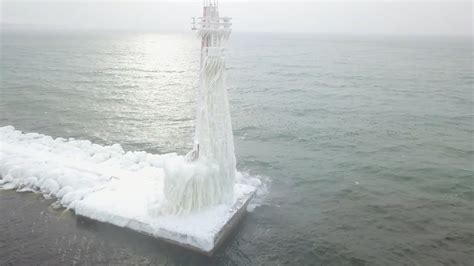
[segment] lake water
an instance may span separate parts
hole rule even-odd
[[[72,213],[52,208],[51,201],[34,194],[0,190],[0,264],[72,264],[261,265],[401,265],[468,265],[474,261],[474,198],[473,79],[472,42],[471,38],[247,34],[237,33],[231,36],[228,54],[228,81],[238,169],[266,181],[269,191],[222,249],[210,259],[116,227],[79,220]],[[4,32],[1,41],[0,125],[12,125],[25,132],[36,132],[58,137],[73,137],[101,144],[120,143],[127,150],[144,150],[155,153],[177,152],[184,154],[192,145],[200,41],[192,34],[120,33]]]

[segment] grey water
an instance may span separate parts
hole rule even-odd
[[[473,45],[470,37],[358,36],[235,33],[231,37],[228,53],[228,84],[238,169],[267,181],[269,188],[260,205],[248,214],[239,228],[213,258],[207,258],[122,229],[79,219],[71,212],[53,208],[52,201],[35,194],[0,190],[0,264],[13,265],[99,264],[216,265],[470,265],[474,259],[474,232]],[[144,150],[155,153],[178,152],[182,154],[191,149],[195,112],[195,96],[199,63],[199,40],[191,34],[130,33],[110,32],[3,32],[1,37],[0,88],[0,126],[11,125],[25,132],[36,132],[53,136],[86,139],[99,144],[120,143],[127,150]]]

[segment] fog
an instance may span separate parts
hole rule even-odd
[[[233,17],[233,30],[240,32],[278,32],[346,34],[428,35],[472,35],[472,2],[460,2],[400,1],[396,2],[334,1],[330,2],[316,1],[295,2],[285,1],[281,2],[265,1],[230,1],[220,0],[221,15]],[[116,30],[139,31],[189,31],[191,17],[200,15],[202,1],[187,2],[183,1],[166,2],[150,1],[130,1],[126,2],[92,0],[80,1],[75,0],[51,1],[36,1],[8,0],[2,2],[1,26],[5,29],[42,29],[65,30]]]

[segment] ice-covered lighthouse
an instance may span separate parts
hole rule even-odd
[[[164,213],[182,214],[201,209],[213,205],[224,203],[230,204],[233,200],[236,165],[233,137],[225,75],[225,45],[231,33],[230,17],[219,17],[218,0],[204,0],[203,17],[193,19],[193,29],[198,31],[201,41],[201,61],[197,102],[196,126],[195,130],[194,149],[187,154],[185,163],[174,162],[165,167],[165,192],[167,203],[163,209]]]
[[[175,153],[163,154],[153,154],[142,151],[126,151],[118,144],[101,146],[86,140],[55,138],[35,133],[23,133],[12,126],[0,127],[0,189],[12,189],[42,193],[48,198],[52,197],[64,207],[75,212],[77,216],[128,228],[211,256],[219,247],[246,212],[246,208],[260,183],[243,177],[236,180],[236,164],[228,98],[225,77],[225,53],[224,46],[230,34],[230,19],[219,17],[217,0],[204,0],[203,17],[193,20],[193,28],[197,30],[202,41],[194,147],[185,157]]]

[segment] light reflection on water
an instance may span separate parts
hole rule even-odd
[[[51,34],[46,36],[30,36],[35,42],[37,51],[29,51],[35,56],[39,53],[47,60],[34,60],[11,58],[23,70],[17,73],[11,67],[5,67],[4,96],[12,95],[12,99],[20,98],[28,108],[13,108],[15,101],[6,101],[2,106],[8,112],[14,112],[10,117],[15,117],[20,121],[17,127],[33,130],[36,125],[42,126],[41,121],[37,121],[37,111],[41,110],[44,115],[39,118],[51,121],[51,128],[59,128],[59,131],[39,130],[52,136],[78,137],[89,136],[104,143],[121,143],[127,148],[136,148],[138,143],[142,149],[158,152],[183,151],[190,148],[195,107],[194,99],[197,76],[199,45],[198,39],[191,35],[170,35],[148,34],[117,36],[107,34],[103,36],[89,35],[80,37],[56,35]],[[24,36],[19,38],[18,42],[31,41]],[[23,71],[28,71],[29,79],[25,80]],[[145,140],[153,140],[151,144],[143,146]],[[38,91],[40,95],[31,93],[31,90]],[[11,48],[7,42],[6,49]],[[177,135],[184,138],[173,138]]]

